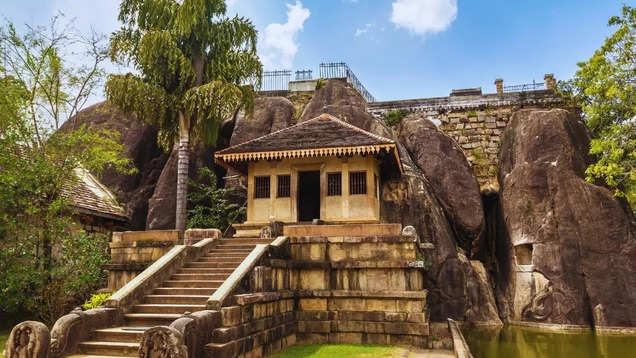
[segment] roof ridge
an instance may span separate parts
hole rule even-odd
[[[354,130],[358,131],[366,135],[368,135],[375,138],[376,139],[389,141],[394,143],[396,142],[392,139],[387,138],[373,133],[356,126],[342,120],[330,114],[325,113],[325,114],[315,118],[320,118],[325,115],[327,115],[330,119],[335,121]]]
[[[323,113],[323,114],[303,122],[298,123],[292,126],[287,127],[244,142],[242,142],[226,148],[215,153],[221,154],[234,148],[248,144],[258,140],[263,140],[269,137],[294,128],[301,126],[306,125],[312,122],[317,121],[321,119],[328,119],[341,125],[354,130],[378,140],[387,141],[395,144],[394,140],[380,136],[370,132],[351,124],[344,121],[332,115],[327,113]]]

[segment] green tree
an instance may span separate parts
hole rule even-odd
[[[260,79],[262,67],[256,52],[257,33],[250,21],[242,17],[225,18],[226,6],[224,0],[122,0],[118,19],[125,25],[111,37],[111,58],[116,61],[133,65],[140,74],[110,75],[107,81],[106,91],[108,99],[124,112],[135,114],[138,119],[157,125],[159,129],[159,142],[164,148],[178,150],[178,161],[176,211],[176,229],[184,230],[186,226],[187,186],[190,138],[206,144],[215,144],[221,122],[232,115],[242,104],[250,113],[253,108],[253,86],[242,85],[250,80]]]
[[[226,230],[231,224],[244,221],[246,213],[246,208],[237,204],[232,203],[228,196],[233,192],[233,189],[217,188],[217,178],[213,171],[207,167],[199,168],[199,183],[190,180],[189,184],[191,189],[188,195],[188,204],[190,208],[188,211],[187,228],[217,228],[221,230]]]
[[[121,172],[132,172],[131,161],[122,156],[123,150],[116,132],[96,131],[82,126],[76,131],[64,133],[56,131],[58,126],[80,110],[86,101],[98,87],[104,52],[93,52],[95,67],[74,64],[65,57],[71,47],[92,51],[99,48],[99,38],[93,38],[93,42],[82,42],[64,27],[59,26],[60,17],[55,17],[49,27],[30,27],[20,34],[10,22],[0,27],[0,96],[0,316],[21,312],[51,322],[99,284],[103,278],[101,266],[107,259],[107,238],[88,235],[75,227],[73,219],[73,202],[70,190],[78,179],[74,171],[82,167],[97,174],[110,165]]]
[[[593,137],[590,154],[594,155],[598,160],[587,169],[587,180],[591,182],[601,180],[610,187],[615,188],[618,196],[627,196],[632,206],[636,205],[634,194],[636,187],[636,174],[634,174],[634,148],[636,109],[636,8],[624,5],[621,16],[610,17],[608,24],[617,29],[594,54],[589,60],[578,64],[579,68],[572,80],[559,84],[562,93],[573,100],[575,104],[582,108],[587,126]]]

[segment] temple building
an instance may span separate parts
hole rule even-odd
[[[215,154],[215,161],[226,168],[235,170],[247,178],[247,224],[267,223],[271,218],[286,223],[310,222],[316,219],[335,223],[348,222],[371,223],[380,221],[381,184],[384,179],[401,175],[402,167],[395,141],[370,133],[327,114],[315,118],[252,140],[227,148]]]

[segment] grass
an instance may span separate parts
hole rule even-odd
[[[404,351],[396,347],[386,346],[364,345],[300,345],[291,347],[278,354],[271,356],[271,358],[384,358],[389,358],[396,357],[398,352]]]
[[[0,331],[0,358],[4,358],[3,351],[4,351],[6,347],[5,344],[9,337],[10,331]]]

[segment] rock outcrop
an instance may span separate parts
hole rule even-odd
[[[398,129],[400,143],[404,145],[417,165],[429,181],[432,189],[446,213],[459,245],[468,252],[471,252],[472,243],[477,240],[483,235],[485,223],[481,197],[478,183],[474,175],[473,170],[461,148],[449,137],[437,128],[435,124],[421,115],[417,114],[411,114],[402,120]]]
[[[168,154],[162,151],[157,144],[157,130],[150,126],[137,120],[132,116],[127,116],[114,109],[104,101],[83,110],[63,124],[59,130],[64,131],[71,131],[85,124],[88,128],[114,130],[118,132],[126,153],[138,171],[135,175],[123,175],[107,169],[99,179],[104,184],[115,194],[119,202],[125,204],[126,213],[131,219],[131,230],[145,230],[148,210],[148,201],[153,194],[157,181],[168,158]]]
[[[565,110],[521,110],[515,114],[504,133],[499,166],[499,179],[501,190],[502,221],[506,230],[498,246],[497,256],[500,263],[497,287],[497,293],[501,313],[505,320],[603,327],[636,326],[636,224],[632,211],[624,200],[615,198],[611,190],[584,181],[584,171],[588,163],[589,137],[584,125],[578,118]]]
[[[158,179],[152,196],[148,201],[148,212],[146,222],[146,230],[161,230],[174,229],[175,225],[177,168],[178,160],[177,151],[173,149]],[[213,156],[214,154],[214,148],[202,145],[190,150],[189,168],[188,172],[190,179],[197,180],[199,168],[206,167],[214,168]]]
[[[253,117],[246,116],[244,112],[240,111],[236,116],[234,130],[231,136],[230,145],[236,145],[285,128],[291,126],[294,119],[294,106],[289,100],[283,97],[260,97],[255,99]]]

